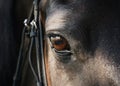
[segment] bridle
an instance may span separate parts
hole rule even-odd
[[[44,37],[44,31],[41,21],[41,13],[39,11],[39,6],[40,0],[34,0],[33,2],[33,6],[32,6],[30,14],[27,20],[26,18],[24,22],[25,25],[22,32],[21,43],[19,51],[18,60],[16,69],[15,74],[13,78],[13,86],[20,86],[22,73],[23,69],[22,65],[25,59],[24,58],[28,57],[28,62],[33,75],[36,81],[36,86],[47,86],[46,74],[45,67],[45,63],[43,51]],[[26,55],[23,55],[23,51],[25,42],[25,36],[26,38],[25,34],[26,35],[29,37],[30,41],[29,45],[28,50],[26,53]],[[36,62],[37,65],[36,66],[37,69],[35,70],[34,66],[33,68],[32,57],[32,51],[34,46],[35,46]]]

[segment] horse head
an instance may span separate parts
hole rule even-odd
[[[115,1],[111,0],[91,0],[93,1],[85,0],[43,0],[41,4],[42,8],[42,12],[44,15],[44,19],[43,17],[44,22],[45,32],[46,43],[45,60],[46,58],[45,64],[46,62],[47,77],[50,86],[118,86],[120,85],[119,66],[120,60],[119,62],[120,52],[119,54],[120,47],[119,42],[120,44],[120,21],[119,14],[120,4],[118,0]]]

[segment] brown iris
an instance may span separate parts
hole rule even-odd
[[[68,44],[67,40],[63,37],[59,36],[51,36],[50,39],[51,42],[53,47],[57,50],[59,51],[68,49]]]

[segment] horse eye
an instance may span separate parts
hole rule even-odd
[[[58,35],[54,35],[49,37],[52,44],[52,47],[59,51],[66,50],[70,49],[69,48],[69,45],[67,41],[64,37]]]

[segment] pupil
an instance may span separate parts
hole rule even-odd
[[[53,43],[56,45],[60,45],[63,44],[63,40],[57,40]]]

